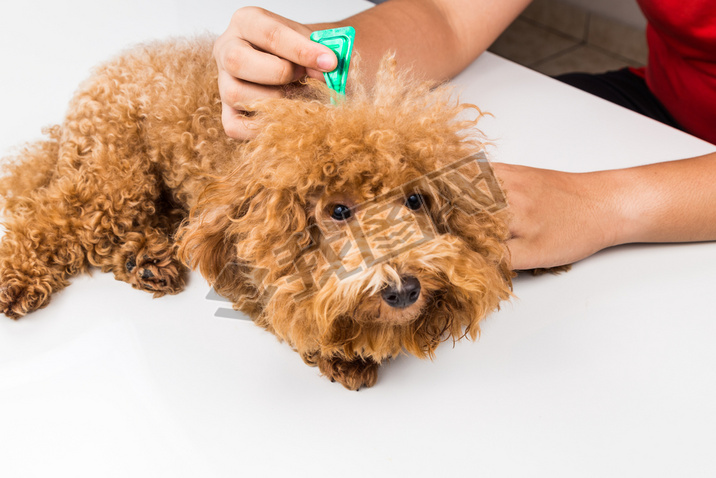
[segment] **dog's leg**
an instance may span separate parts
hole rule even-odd
[[[135,288],[153,293],[157,297],[167,294],[174,294],[182,291],[186,280],[186,269],[176,257],[175,245],[170,239],[166,232],[156,228],[150,228],[141,233],[127,234],[123,239],[123,245],[112,254],[113,270],[116,278],[129,283]]]
[[[61,127],[54,127],[48,130],[49,139],[27,145],[15,158],[3,158],[3,175],[0,181],[0,195],[5,218],[4,225],[5,233],[0,244],[0,312],[12,318],[18,318],[47,304],[52,293],[66,287],[68,278],[86,269],[85,255],[76,235],[77,225],[76,211],[64,192],[72,183],[65,178],[57,181],[56,166],[58,162]]]
[[[46,193],[45,198],[28,200],[24,206],[17,207],[12,218],[5,223],[6,232],[0,245],[0,311],[9,317],[16,319],[44,306],[49,302],[51,294],[69,285],[68,278],[86,269],[87,265],[84,252],[75,233],[77,222],[69,213],[68,204],[56,197],[51,201]]]
[[[105,271],[114,273],[116,279],[127,282],[135,288],[150,292],[156,297],[180,292],[185,285],[187,270],[177,257],[173,235],[183,215],[182,211],[172,208],[169,202],[160,197],[153,197],[145,193],[144,197],[128,197],[131,203],[145,205],[144,211],[116,204],[99,213],[101,219],[92,221],[99,225],[83,233],[83,242],[88,251],[89,262]],[[147,182],[157,181],[153,178],[146,177],[139,180]]]
[[[88,98],[78,104],[82,106],[70,111],[61,152],[62,176],[71,177],[81,185],[78,191],[82,214],[82,230],[79,235],[90,265],[100,267],[103,272],[112,272],[118,280],[126,281],[135,288],[151,292],[156,297],[181,291],[185,283],[186,269],[177,258],[173,236],[185,212],[179,208],[170,191],[164,184],[162,174],[168,162],[139,132],[143,126],[138,117],[139,113],[112,96],[104,103],[98,105],[95,99],[103,94],[90,88]]]
[[[363,387],[370,387],[376,384],[379,364],[370,359],[356,358],[353,360],[347,360],[336,357],[325,358],[320,356],[315,359],[321,373],[332,381],[336,381],[342,384],[345,388],[356,391]]]

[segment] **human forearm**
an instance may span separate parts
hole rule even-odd
[[[604,248],[621,244],[640,242],[682,242],[716,240],[716,152],[705,156],[623,169],[582,173],[571,173],[495,163],[495,170],[507,192],[509,225],[512,237],[508,242],[514,269],[529,269],[558,266],[578,261]]]
[[[716,152],[705,156],[675,161],[654,164],[618,171],[605,171],[605,180],[613,181],[614,197],[622,198],[619,215],[616,241],[620,243],[643,242],[682,242],[716,240]]]
[[[488,47],[532,0],[391,0],[341,21],[328,24],[315,24],[310,27],[318,29],[349,25],[356,27],[356,50],[360,52],[364,67],[370,72],[374,71],[380,59],[386,51],[394,51],[401,66],[409,66],[427,78],[440,81],[451,78],[463,69]]]

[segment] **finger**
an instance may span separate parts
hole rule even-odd
[[[540,267],[538,257],[530,251],[525,242],[525,241],[519,238],[513,238],[515,239],[510,239],[505,243],[510,252],[512,270],[528,270]]]
[[[332,71],[337,65],[337,58],[330,48],[312,41],[308,37],[312,31],[305,26],[262,9],[254,7],[251,7],[237,11],[235,24],[240,37],[258,49],[277,56],[292,63],[308,68],[324,71]]]
[[[325,82],[325,77],[323,72],[312,69],[306,69],[306,76],[315,79]]]
[[[285,85],[305,75],[305,68],[271,54],[258,50],[247,41],[235,37],[224,40],[217,55],[217,59],[220,69],[237,78],[254,83],[269,85]]]
[[[258,134],[258,129],[251,117],[242,112],[238,111],[226,104],[222,104],[222,123],[225,133],[231,138],[242,140],[246,140],[254,138]]]
[[[285,95],[283,88],[277,87],[273,87],[242,81],[235,78],[228,73],[221,71],[218,77],[218,83],[221,100],[225,104],[236,110],[245,110],[249,108],[251,104],[260,99],[267,98],[279,98]]]

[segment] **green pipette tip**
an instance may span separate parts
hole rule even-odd
[[[340,28],[316,31],[311,34],[310,39],[328,47],[337,55],[338,63],[336,69],[330,72],[325,72],[324,75],[327,85],[333,90],[337,92],[339,96],[344,96],[355,35],[355,29],[349,26]]]

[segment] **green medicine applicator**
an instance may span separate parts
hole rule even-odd
[[[337,92],[340,97],[345,95],[345,89],[347,81],[349,67],[355,35],[355,29],[349,26],[340,28],[316,31],[310,35],[310,39],[328,47],[336,54],[338,61],[337,67],[333,71],[323,73],[328,87]],[[335,103],[333,97],[331,102]]]

